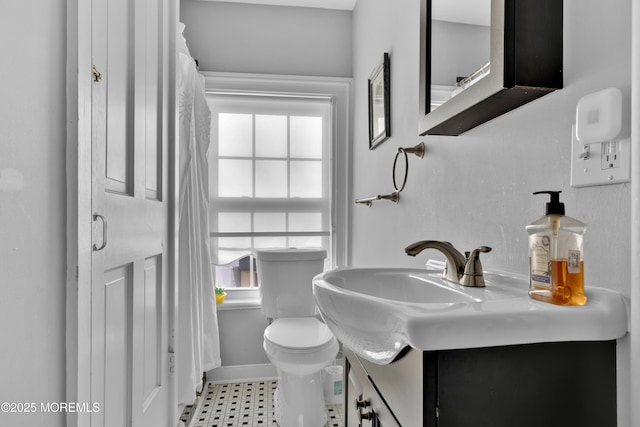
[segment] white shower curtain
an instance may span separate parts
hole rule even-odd
[[[210,112],[205,98],[203,77],[197,71],[195,62],[191,56],[182,33],[184,25],[180,24],[177,44],[178,50],[179,148],[179,298],[177,368],[178,404],[190,405],[195,401],[196,391],[202,387],[202,373],[220,366],[220,349],[212,270],[211,266],[209,244],[209,208],[207,152],[210,139]]]

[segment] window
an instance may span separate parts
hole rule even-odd
[[[209,151],[210,207],[210,244],[216,278],[216,286],[228,288],[254,288],[258,285],[252,252],[257,249],[280,247],[322,247],[329,253],[327,267],[333,265],[332,224],[332,167],[331,163],[332,131],[332,99],[320,96],[295,96],[236,93],[209,93],[207,97],[212,114],[212,143]]]

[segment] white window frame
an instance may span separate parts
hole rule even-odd
[[[205,79],[205,90],[209,93],[234,94],[261,94],[274,96],[298,96],[321,97],[330,100],[331,106],[331,186],[331,251],[333,259],[329,260],[330,268],[349,265],[350,259],[350,246],[349,239],[351,198],[351,184],[349,168],[352,153],[350,124],[351,110],[350,100],[351,90],[351,79],[345,78],[268,75],[235,73],[203,72]],[[232,308],[236,303],[255,302],[259,297],[257,288],[249,289],[228,289],[225,304],[229,303],[226,308]]]

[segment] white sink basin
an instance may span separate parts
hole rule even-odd
[[[332,270],[316,276],[313,281],[314,295],[323,319],[339,340],[363,358],[378,364],[390,364],[406,346],[425,351],[449,349],[472,348],[545,342],[607,340],[620,338],[626,334],[628,322],[627,307],[623,297],[616,292],[601,288],[586,288],[588,303],[581,307],[563,307],[532,300],[528,296],[528,280],[520,275],[485,273],[486,288],[469,288],[443,280],[441,270],[393,267],[381,268],[350,267]]]

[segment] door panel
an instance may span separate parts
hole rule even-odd
[[[161,369],[162,365],[162,351],[161,347],[162,341],[162,301],[163,297],[162,288],[162,261],[161,254],[145,259],[144,302],[144,332],[143,336],[144,348],[144,355],[143,396],[145,402],[144,407],[148,406],[159,389],[162,385]]]
[[[146,21],[144,38],[147,44],[145,50],[146,54],[144,58],[138,58],[139,63],[144,62],[144,77],[145,101],[147,106],[157,106],[157,108],[145,108],[145,180],[146,198],[154,200],[160,200],[160,187],[162,167],[161,160],[162,148],[160,144],[162,139],[158,137],[162,134],[161,122],[162,100],[162,64],[163,56],[160,47],[163,37],[161,30],[162,11],[157,1],[147,0],[138,4],[144,7],[142,13]]]
[[[111,410],[105,411],[104,425],[125,426],[131,412],[130,397],[129,363],[131,347],[131,304],[132,300],[131,265],[121,267],[105,272],[104,297],[104,318],[99,320],[104,323],[104,370],[105,388],[104,405]]]
[[[100,403],[101,411],[92,415],[91,426],[165,426],[174,424],[168,418],[169,410],[168,369],[168,285],[167,281],[168,203],[161,192],[167,187],[166,166],[167,137],[163,97],[166,81],[166,37],[161,34],[167,27],[163,12],[167,0],[93,0],[93,35],[92,51],[95,68],[102,74],[102,80],[93,82],[92,95],[92,210],[105,218],[106,228],[98,221],[94,222],[94,242],[107,242],[103,249],[94,251],[92,258],[92,308],[91,389],[92,401]]]
[[[99,16],[100,20],[107,18],[105,39],[106,43],[106,68],[103,68],[106,78],[107,102],[106,107],[106,134],[107,142],[106,159],[105,184],[110,191],[122,193],[127,193],[131,162],[131,147],[133,118],[131,114],[133,98],[131,94],[133,88],[131,58],[133,54],[131,47],[133,39],[130,26],[132,3],[127,0],[109,0],[99,7],[106,7],[105,13]],[[96,52],[94,45],[94,57]]]

